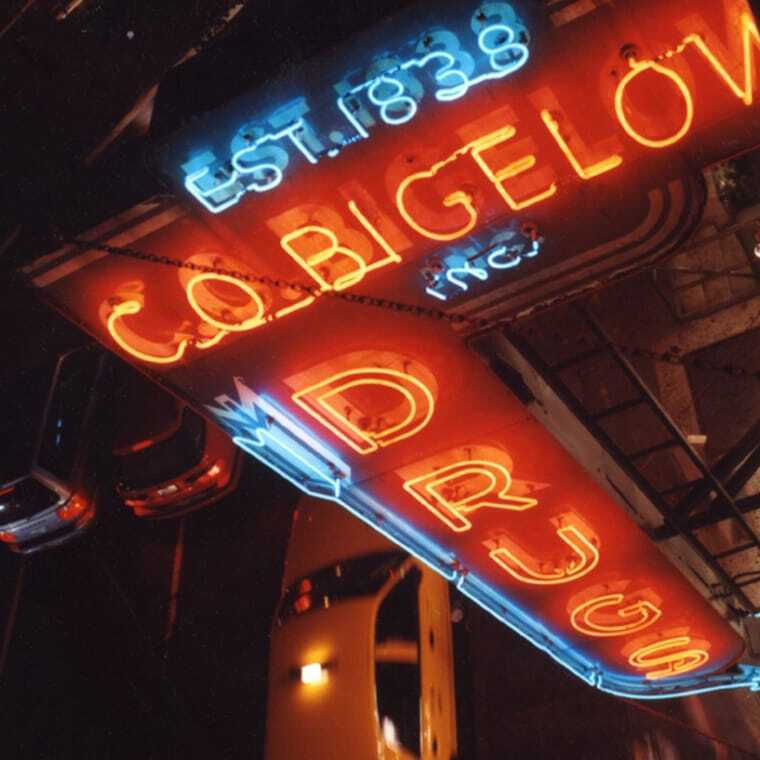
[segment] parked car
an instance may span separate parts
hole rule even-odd
[[[91,345],[66,352],[53,365],[26,372],[12,384],[2,389],[4,453],[0,467],[0,539],[14,552],[29,554],[67,542],[87,529],[95,519],[99,464],[99,411],[110,387],[110,362],[108,354]]]
[[[113,448],[116,491],[123,502],[137,516],[145,518],[163,518],[177,516],[212,504],[237,488],[241,464],[241,452],[224,432],[128,365],[122,365],[116,393],[117,400],[116,421]]]
[[[332,503],[303,497],[296,512],[286,560],[284,590],[271,634],[266,760],[357,758],[385,760],[450,760],[458,754],[451,622],[448,583],[421,562],[402,552],[342,508]]]

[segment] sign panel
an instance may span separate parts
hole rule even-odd
[[[308,493],[337,501],[452,580],[462,591],[592,685],[617,694],[652,698],[741,685],[760,688],[760,674],[746,665],[731,669],[744,650],[739,636],[666,560],[624,512],[444,322],[415,313],[414,305],[444,305],[554,272],[576,283],[610,256],[626,267],[679,239],[699,210],[691,175],[702,163],[749,144],[757,132],[753,53],[760,36],[744,1],[637,1],[618,8],[576,3],[577,16],[538,14],[518,3],[425,3],[349,48],[235,103],[165,146],[165,165],[188,195],[185,208],[161,202],[143,205],[90,233],[89,240],[131,247],[131,256],[68,247],[37,261],[27,272],[48,298],[109,347],[123,354],[223,426],[238,445]],[[389,310],[367,305],[353,291],[410,305]]]
[[[699,180],[703,166],[757,145],[760,126],[755,67],[760,35],[745,0],[636,0],[624,3],[578,2],[552,14],[549,3],[422,2],[330,55],[290,71],[193,124],[162,147],[160,164],[179,191],[244,250],[283,249],[313,277],[315,268],[303,260],[320,260],[322,286],[372,288],[383,275],[405,284],[417,301],[448,309],[493,306],[497,310],[517,309],[619,270],[638,267],[672,248],[694,225],[703,198]],[[364,220],[370,220],[396,255],[363,262],[344,253],[360,235],[373,242]]]

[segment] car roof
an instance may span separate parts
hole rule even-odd
[[[329,501],[303,496],[299,502],[293,519],[284,572],[284,586],[288,587],[297,579],[310,574],[316,570],[333,565],[344,560],[377,552],[385,552],[395,548],[393,544],[343,507]]]
[[[168,437],[179,427],[183,405],[179,400],[131,367],[124,364],[119,367],[117,389],[115,393],[116,426],[114,434],[113,449],[114,453],[125,453],[134,446],[146,441],[154,443]]]

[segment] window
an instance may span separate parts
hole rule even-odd
[[[2,453],[0,457],[0,485],[28,475],[33,460],[46,403],[53,377],[54,365],[45,364],[0,385],[0,438],[3,442]]]
[[[419,663],[419,617],[418,598],[421,573],[417,567],[412,566],[401,581],[396,585],[383,601],[378,611],[375,632],[375,664],[377,711],[382,735],[387,746],[394,748],[402,748],[418,757],[421,753],[421,677]]]
[[[83,443],[84,424],[89,404],[95,389],[100,359],[99,353],[91,350],[81,350],[66,355],[60,363],[46,415],[37,460],[39,466],[65,482],[69,481],[76,463],[78,452]]]
[[[172,436],[144,449],[119,457],[117,478],[123,488],[128,491],[149,488],[182,475],[198,465],[204,453],[206,423],[201,417],[185,407],[179,428]]]
[[[0,527],[5,527],[16,521],[32,517],[54,505],[59,500],[57,494],[33,478],[26,478],[13,486],[0,490]]]

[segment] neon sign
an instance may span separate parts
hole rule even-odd
[[[656,211],[690,219],[685,172],[746,145],[753,124],[760,130],[753,56],[760,37],[744,0],[631,0],[657,34],[608,4],[561,25],[533,4],[486,2],[467,8],[445,1],[421,4],[393,24],[393,39],[366,37],[339,55],[310,64],[276,87],[262,90],[189,127],[164,148],[167,172],[194,197],[194,216],[175,215],[163,227],[135,212],[135,222],[115,224],[113,239],[177,261],[177,268],[117,257],[77,259],[71,251],[40,263],[34,275],[52,301],[65,305],[103,342],[154,373],[222,424],[239,446],[309,494],[333,499],[435,568],[469,596],[591,685],[612,693],[651,699],[740,686],[760,689],[759,671],[745,666],[729,671],[743,650],[740,638],[675,570],[603,490],[444,323],[416,318],[404,308],[378,310],[349,302],[356,291],[380,301],[458,309],[494,289],[556,279],[560,287],[578,286],[572,274],[586,267],[605,272],[611,239],[632,250],[651,234],[651,251],[675,242],[688,229],[674,224],[673,239],[655,237],[665,225]]]
[[[688,676],[711,663],[711,641],[689,633],[690,628],[673,628],[674,620],[684,620],[682,610],[674,615],[673,607],[651,589],[630,592],[628,580],[609,583],[593,585],[579,595],[570,596],[567,608],[571,627],[586,641],[613,639],[622,643],[612,651],[642,677],[637,679],[593,666],[579,652],[589,649],[568,649],[568,644],[548,637],[545,627],[540,632],[516,606],[500,613],[524,635],[536,635],[542,647],[590,683],[611,693],[650,698],[742,686],[760,689],[760,672],[743,665],[735,676]],[[408,478],[409,474],[431,466],[432,459],[403,467],[399,472],[403,489],[453,535],[478,530],[475,521],[488,512],[491,522],[518,526],[522,515],[542,508],[542,499],[513,496],[510,491],[541,493],[552,484],[515,482],[504,463],[511,463],[510,457],[492,447],[473,447],[454,450],[436,461],[459,457],[464,450],[473,458],[435,467],[426,475]],[[414,511],[405,513],[407,522],[395,512],[384,507],[372,478],[358,479],[353,471],[336,480],[334,467],[322,469],[324,488],[305,488],[339,502],[397,542],[402,535],[404,544],[487,608],[493,610],[483,592],[482,570],[461,547],[457,560],[416,521]],[[559,563],[530,556],[501,535],[484,547],[484,553],[519,585],[541,589],[542,594],[556,595],[561,587],[587,583],[599,570],[604,553],[599,535],[575,514],[560,514],[551,521],[556,538],[570,550]],[[245,418],[262,402],[259,397],[238,381],[237,395],[248,402],[242,404],[225,395],[207,408],[231,431],[246,429]],[[303,441],[314,436],[296,424],[290,427],[291,441]],[[272,452],[263,447],[253,453],[271,466]],[[304,482],[290,475],[290,480],[304,489]],[[657,563],[656,553],[642,560]],[[486,455],[493,459],[476,458]]]
[[[658,621],[662,615],[662,611],[656,603],[645,598],[634,601],[629,599],[622,593],[607,593],[594,596],[572,608],[570,619],[574,628],[587,636],[596,637],[616,637],[623,636],[646,629]]]
[[[464,460],[407,481],[402,485],[406,490],[454,531],[459,532],[470,530],[473,525],[466,515],[484,507],[519,511],[536,506],[537,500],[509,494],[512,478],[508,470],[501,464],[485,460]]]
[[[680,636],[659,641],[639,648],[630,655],[629,660],[631,665],[646,672],[646,678],[653,681],[671,677],[697,669],[709,661],[709,653],[702,648],[690,647],[692,640],[689,636]]]
[[[490,69],[475,75],[475,59],[462,46],[457,34],[449,30],[433,30],[415,46],[415,52],[424,54],[401,61],[398,57],[390,59],[388,68],[352,87],[346,79],[334,85],[336,91],[342,92],[335,101],[336,111],[347,121],[353,134],[346,138],[343,128],[333,126],[328,139],[320,138],[304,117],[310,111],[303,99],[298,99],[269,115],[264,121],[274,125],[290,118],[290,124],[255,137],[251,133],[261,132],[261,128],[254,125],[232,140],[230,157],[219,161],[213,153],[205,152],[183,165],[185,189],[209,211],[218,214],[237,204],[247,192],[261,193],[273,190],[280,185],[291,159],[283,145],[297,150],[308,163],[317,164],[322,157],[335,158],[345,147],[370,137],[370,131],[379,121],[392,127],[406,124],[414,118],[424,97],[425,84],[434,89],[434,100],[444,103],[461,99],[473,88],[485,83],[503,79],[522,68],[529,59],[528,46],[518,41],[518,35],[527,39],[527,32],[509,3],[491,2],[471,20],[471,30],[476,35],[477,50]],[[372,105],[374,116],[367,108]]]

